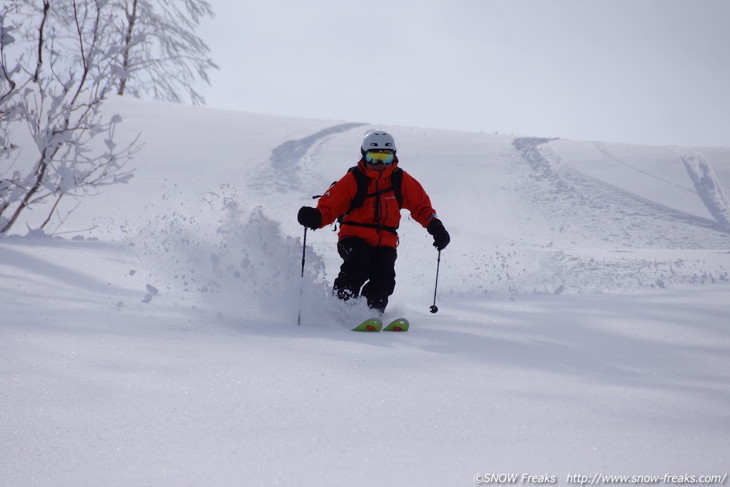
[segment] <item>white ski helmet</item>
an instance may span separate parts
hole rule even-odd
[[[396,151],[395,141],[392,135],[384,131],[372,131],[366,135],[362,143],[361,148],[363,155],[366,151],[371,150],[386,149]]]

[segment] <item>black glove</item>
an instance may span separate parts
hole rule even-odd
[[[304,206],[299,210],[297,218],[299,223],[304,226],[313,230],[320,228],[322,220],[321,212],[318,209]]]
[[[428,233],[434,237],[434,246],[437,250],[441,251],[448,245],[450,241],[450,237],[448,233],[439,219],[435,218],[428,224],[427,229]]]

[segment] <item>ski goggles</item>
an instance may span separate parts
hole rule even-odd
[[[370,150],[366,152],[365,157],[366,162],[375,165],[383,164],[388,166],[394,162],[395,155],[394,151],[390,150]]]

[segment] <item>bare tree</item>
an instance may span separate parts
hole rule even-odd
[[[6,25],[6,17],[11,10],[15,7],[15,3],[9,3],[0,8],[0,159],[9,157],[10,143],[8,128],[8,124],[14,118],[14,113],[9,104],[5,103],[13,94],[17,86],[13,78],[17,67],[11,67],[6,60],[6,48],[15,42],[15,37],[13,36],[14,26],[10,25]]]
[[[17,0],[5,4],[0,10],[0,165],[0,219],[0,226],[2,226],[2,214],[7,210],[14,198],[14,178],[4,178],[14,165],[10,163],[11,155],[16,148],[12,141],[9,128],[11,122],[18,118],[17,106],[11,101],[16,92],[17,84],[14,79],[21,66],[17,63],[12,65],[8,63],[7,52],[9,48],[15,41],[15,26],[6,23],[6,18],[18,8]]]
[[[149,95],[156,99],[178,103],[183,101],[183,92],[193,104],[204,104],[204,99],[193,87],[196,80],[201,79],[209,83],[208,70],[219,68],[209,57],[210,50],[204,41],[194,33],[202,18],[213,16],[213,10],[206,0],[114,0],[115,7],[124,13],[119,17],[123,20],[118,27],[120,40],[120,64],[125,73],[119,80],[117,94],[122,95],[128,94],[138,97]]]
[[[65,196],[81,196],[96,192],[100,186],[128,181],[133,173],[124,169],[124,163],[138,147],[136,140],[120,147],[115,140],[115,131],[122,118],[117,115],[107,117],[101,111],[102,102],[115,88],[124,71],[118,66],[119,45],[115,40],[115,13],[109,0],[14,0],[0,12],[0,131],[2,138],[0,159],[13,160],[7,167],[0,166],[0,233],[7,233],[25,210],[42,202],[47,202],[48,213],[40,228],[45,228]],[[32,154],[9,155],[13,148],[9,138],[20,134],[22,130],[32,137],[36,151]]]

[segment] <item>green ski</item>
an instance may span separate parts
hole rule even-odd
[[[369,332],[380,332],[382,327],[382,323],[380,319],[376,318],[372,318],[367,320],[366,320],[359,325],[352,329],[352,331]]]
[[[408,331],[409,327],[409,321],[404,318],[399,318],[394,320],[383,329],[383,331],[404,332]]]

